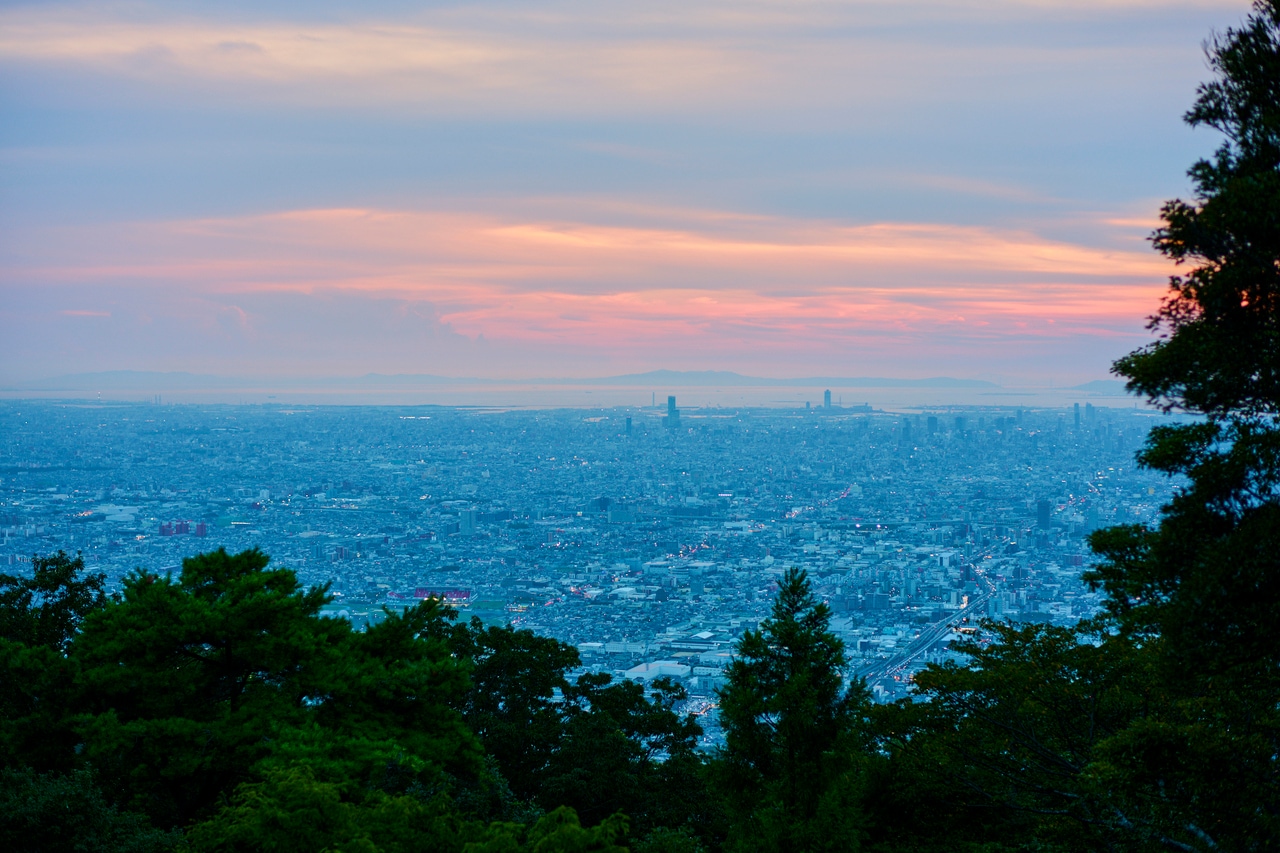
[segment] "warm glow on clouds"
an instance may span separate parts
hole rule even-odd
[[[771,71],[728,44],[657,35],[596,38],[541,32],[516,33],[484,21],[438,26],[369,23],[353,25],[245,24],[182,21],[140,24],[76,15],[22,11],[0,16],[0,53],[7,61],[87,67],[161,88],[198,82],[239,92],[250,98],[274,97],[323,104],[339,101],[405,102],[423,99],[465,111],[498,103],[563,111],[589,105],[599,108],[622,96],[628,105],[646,104],[672,108],[693,98],[745,89]]]
[[[954,81],[957,67],[971,74],[1007,74],[1031,61],[1084,69],[1109,52],[1098,47],[1003,44],[904,28],[904,20],[973,29],[975,36],[990,22],[1018,23],[1030,9],[1068,17],[1147,8],[1156,5],[1198,8],[1226,5],[1213,2],[993,2],[977,4],[936,0],[899,7],[881,2],[644,3],[628,5],[568,2],[524,6],[476,4],[423,10],[408,18],[380,16],[373,8],[361,19],[340,23],[239,15],[211,10],[199,17],[156,6],[143,16],[134,5],[86,4],[21,7],[0,12],[0,61],[12,65],[62,66],[128,79],[154,90],[222,92],[250,101],[271,100],[330,106],[382,103],[466,112],[493,110],[549,112],[675,110],[767,102],[788,110],[803,102],[825,110],[846,102],[881,103]]]
[[[571,348],[587,356],[625,350],[640,354],[697,348],[721,357],[771,351],[816,359],[876,340],[928,349],[940,338],[987,346],[1011,339],[1128,336],[1158,298],[1167,266],[1149,252],[1107,250],[1052,240],[1027,232],[941,225],[886,223],[851,225],[691,210],[678,217],[683,226],[601,223],[606,214],[583,203],[580,221],[458,211],[307,210],[247,217],[34,231],[25,236],[33,257],[47,257],[43,245],[71,247],[67,263],[16,262],[4,278],[40,288],[55,304],[61,291],[78,306],[61,312],[87,316],[128,301],[131,309],[158,300],[170,311],[217,319],[211,331],[230,326],[269,338],[283,319],[258,303],[267,297],[323,303],[334,298],[393,304],[409,314],[422,305],[431,323],[465,339]],[[86,292],[102,296],[103,308],[83,308]]]
[[[1150,339],[1144,319],[1157,308],[1170,270],[1147,242],[1162,199],[1187,195],[1186,167],[1218,142],[1179,123],[1204,75],[1202,40],[1245,16],[1248,0],[659,0],[624,3],[560,0],[329,3],[75,0],[0,6],[0,384],[91,370],[126,369],[310,376],[413,372],[496,377],[596,375],[656,369],[719,369],[768,375],[1026,376],[1030,381],[1103,378],[1113,360]]]

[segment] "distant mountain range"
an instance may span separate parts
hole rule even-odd
[[[997,384],[981,380],[936,377],[916,379],[873,377],[809,377],[789,378],[757,377],[724,371],[680,371],[662,370],[606,377],[578,378],[500,379],[448,377],[428,374],[367,374],[355,377],[299,378],[240,378],[182,372],[162,372],[118,370],[64,375],[44,380],[17,383],[16,389],[38,391],[70,391],[129,390],[157,392],[183,390],[388,387],[460,385],[575,385],[685,387],[737,386],[751,387],[922,388],[999,388]]]
[[[302,377],[232,377],[184,372],[164,372],[119,370],[65,375],[43,380],[35,380],[18,383],[13,387],[18,389],[48,391],[122,390],[159,392],[169,390],[281,389],[286,388],[306,389],[336,387],[363,387],[383,385],[430,385],[486,383],[492,380],[474,379],[460,379],[422,374],[390,376],[373,374],[357,377],[328,377],[320,378]]]
[[[1111,396],[1127,396],[1126,383],[1115,380],[1095,380],[1071,387],[1067,390],[1075,390]]]
[[[930,388],[995,388],[1000,386],[988,381],[942,377],[911,379],[875,377],[819,377],[777,378],[748,376],[726,371],[681,371],[658,370],[650,372],[599,378],[570,380],[546,380],[563,384],[646,385],[681,386],[694,386],[809,387],[826,386],[848,388],[893,387]]]

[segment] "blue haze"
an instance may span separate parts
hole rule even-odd
[[[1096,613],[1101,598],[1079,581],[1091,558],[1083,536],[1100,525],[1151,521],[1170,494],[1171,482],[1134,467],[1133,454],[1158,416],[1148,410],[1098,407],[1062,408],[943,407],[906,414],[857,408],[680,409],[673,422],[664,407],[538,410],[431,407],[169,405],[25,400],[0,402],[0,566],[9,573],[30,572],[30,556],[66,549],[107,574],[114,589],[132,568],[178,572],[182,558],[208,550],[259,547],[310,584],[332,584],[330,615],[364,625],[427,594],[451,592],[462,615],[531,629],[577,645],[585,668],[642,678],[660,660],[688,686],[693,710],[709,709],[737,637],[766,615],[777,577],[789,566],[805,567],[834,613],[834,627],[849,646],[852,674],[866,676],[881,701],[907,694],[912,671],[951,655],[949,643],[984,616],[1067,624]]]

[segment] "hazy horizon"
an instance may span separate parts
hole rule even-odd
[[[679,373],[664,371],[628,376],[569,379],[516,380],[406,376],[331,377],[300,380],[283,378],[248,381],[241,378],[123,371],[62,377],[46,382],[29,382],[16,387],[0,387],[0,399],[15,401],[30,399],[132,403],[417,406],[548,409],[553,408],[627,408],[665,410],[668,396],[674,396],[681,410],[823,407],[824,393],[831,393],[833,412],[871,409],[897,411],[956,408],[1060,407],[1089,402],[1102,406],[1146,407],[1115,381],[1096,381],[1080,386],[1011,386],[943,377],[897,381],[886,378],[795,377],[770,380],[733,374],[709,378],[705,372]]]

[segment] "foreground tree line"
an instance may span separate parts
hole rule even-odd
[[[659,680],[649,690],[596,673],[568,679],[578,660],[575,648],[528,632],[459,622],[432,600],[362,632],[318,614],[327,590],[308,589],[258,551],[209,553],[186,560],[178,578],[137,569],[116,597],[65,553],[35,559],[33,577],[0,577],[0,846],[11,850],[156,851],[839,851],[1247,851],[1280,849],[1280,440],[1280,2],[1264,0],[1245,24],[1208,45],[1214,80],[1202,86],[1187,121],[1222,132],[1219,151],[1191,168],[1196,198],[1166,204],[1155,248],[1185,266],[1151,324],[1156,341],[1116,363],[1131,389],[1163,407],[1201,413],[1198,423],[1154,429],[1139,460],[1182,483],[1157,527],[1125,526],[1096,533],[1091,543],[1102,560],[1089,579],[1108,594],[1106,615],[1073,628],[990,625],[994,641],[968,643],[966,663],[929,667],[917,676],[918,700],[874,707],[863,684],[847,679],[845,651],[802,571],[784,576],[769,618],[741,639],[719,703],[727,744],[711,755],[697,751],[698,721],[676,713],[683,689]]]

